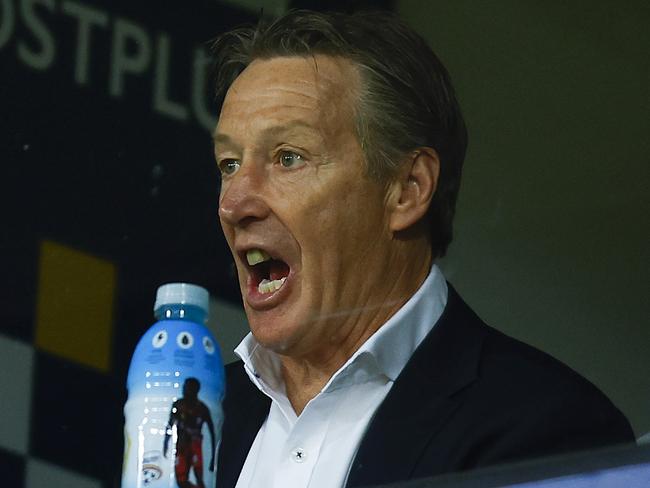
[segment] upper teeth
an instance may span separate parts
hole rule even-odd
[[[260,249],[253,249],[248,251],[247,251],[246,255],[247,261],[250,266],[253,266],[262,262],[270,260],[271,258],[266,252]]]

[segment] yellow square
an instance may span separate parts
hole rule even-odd
[[[40,349],[106,372],[110,370],[113,312],[116,275],[116,269],[113,263],[50,241],[42,241],[40,252],[39,283],[37,303],[36,344]]]

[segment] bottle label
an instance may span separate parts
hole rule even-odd
[[[221,401],[224,389],[223,368],[217,344],[208,329],[201,325],[185,321],[163,320],[155,324],[141,339],[134,353],[127,382],[129,394],[125,409],[125,450],[123,467],[122,488],[172,488],[192,486],[201,488],[215,486],[215,462],[222,421]]]

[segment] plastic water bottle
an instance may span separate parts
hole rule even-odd
[[[199,286],[182,283],[173,283],[158,287],[154,310],[155,317],[159,320],[141,337],[132,358],[127,379],[128,399],[124,407],[125,423],[125,445],[122,480],[122,488],[212,488],[215,484],[215,464],[223,417],[221,403],[224,392],[224,370],[218,345],[206,325],[208,314],[209,296],[207,290]]]

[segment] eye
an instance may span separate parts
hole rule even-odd
[[[283,151],[280,153],[279,160],[280,164],[285,168],[294,168],[304,165],[304,161],[300,155],[294,152],[290,151]]]
[[[218,163],[219,168],[222,175],[232,175],[237,172],[241,164],[239,160],[233,159],[224,159]]]

